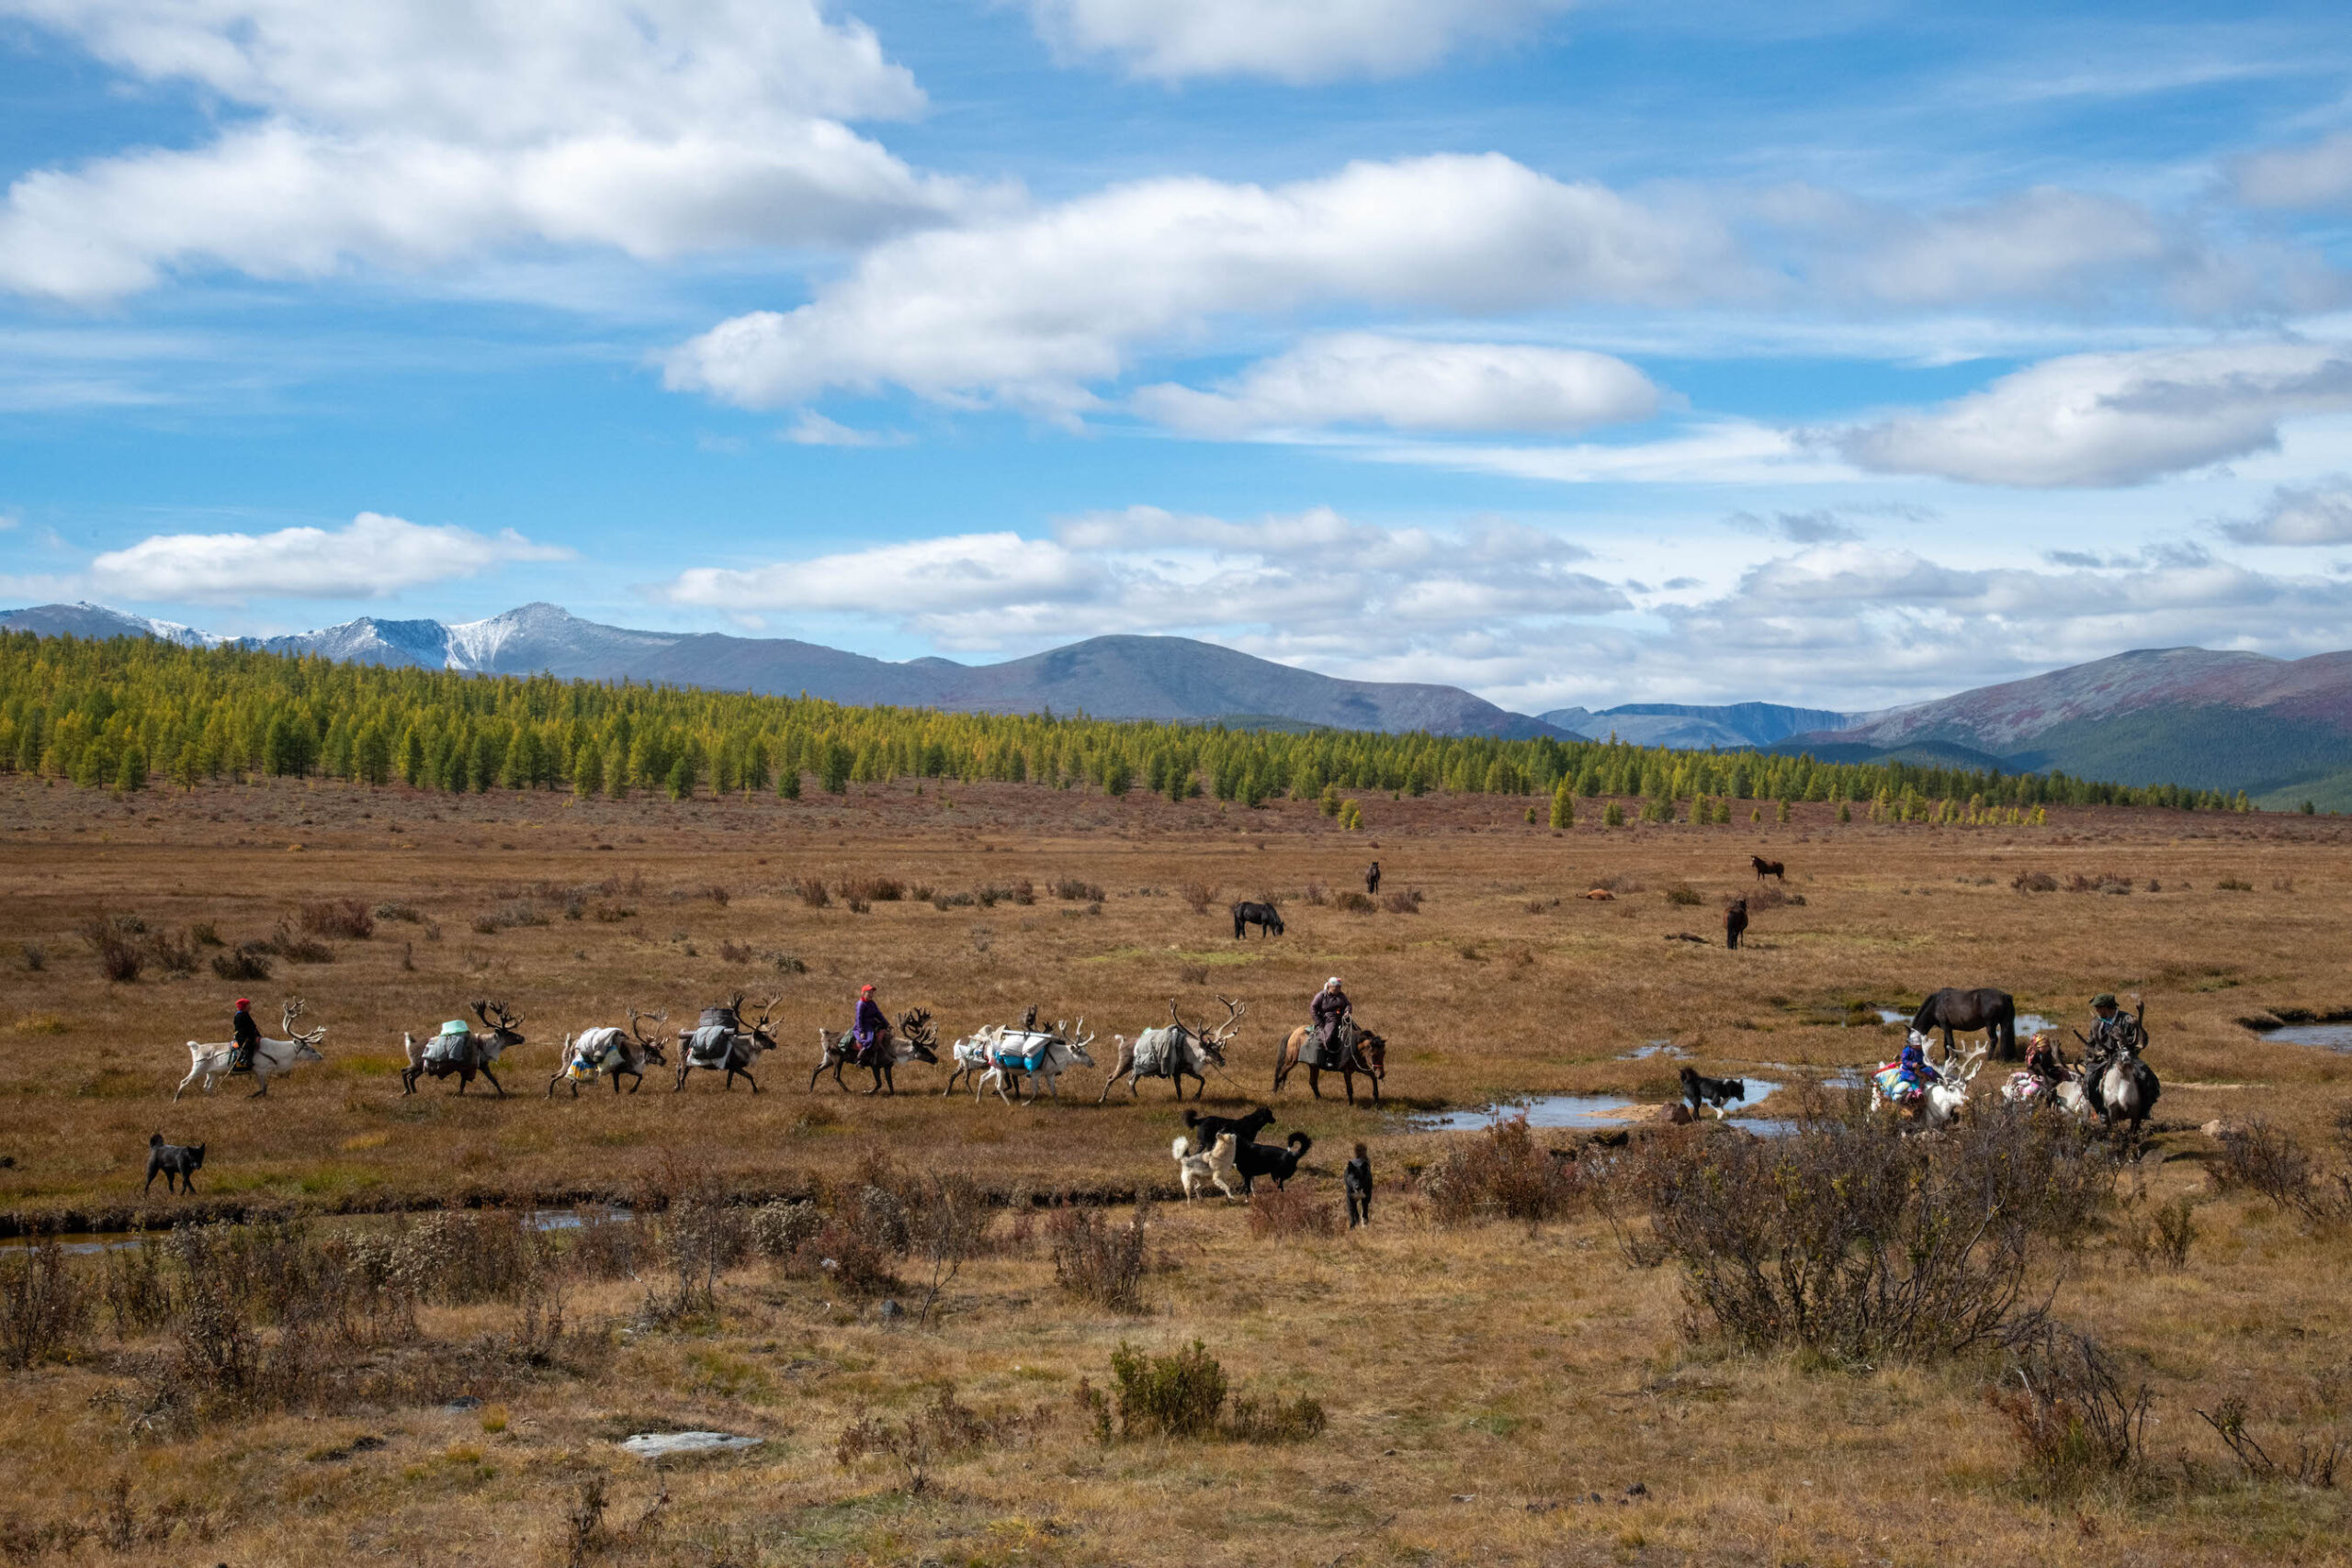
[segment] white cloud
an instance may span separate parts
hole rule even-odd
[[[127,548],[100,554],[91,561],[88,580],[98,592],[140,601],[205,601],[235,604],[259,598],[379,598],[410,588],[467,577],[505,563],[571,559],[571,550],[533,543],[510,529],[492,536],[454,526],[420,525],[393,516],[364,512],[341,530],[295,526],[263,535],[233,533],[153,536]]]
[[[2279,422],[2289,416],[2352,407],[2352,351],[2341,346],[2290,343],[2247,343],[2193,349],[2075,355],[2052,360],[2003,377],[1984,389],[1928,411],[1897,414],[1838,434],[1834,444],[1858,466],[1879,472],[1929,474],[1973,483],[2040,487],[2128,485],[2275,447]]]
[[[834,388],[868,391],[891,383],[941,401],[990,400],[1065,416],[1094,405],[1087,384],[1119,376],[1140,347],[1197,340],[1221,317],[1349,303],[1494,313],[1531,305],[1589,300],[1659,304],[1763,290],[1719,222],[1701,212],[1645,206],[1595,184],[1557,181],[1498,154],[1355,164],[1329,176],[1270,187],[1181,177],[1125,185],[1044,210],[900,237],[867,252],[853,273],[797,310],[739,315],[678,348],[666,362],[668,384],[752,407],[792,404]]]
[[[1878,209],[1870,213],[1871,242],[1849,265],[1833,257],[1821,268],[1825,282],[1847,284],[1874,299],[1902,305],[1938,305],[1964,300],[2061,297],[2102,292],[2121,270],[2145,267],[2165,258],[2168,245],[2154,215],[2138,204],[2106,196],[2038,186],[1992,203],[1914,216]]]
[[[1517,38],[1531,30],[1544,17],[1566,9],[1568,0],[1030,0],[1030,10],[1039,33],[1064,55],[1114,55],[1136,76],[1170,81],[1197,76],[1259,75],[1299,85],[1355,76],[1393,76],[1430,65],[1465,42]]]
[[[2273,546],[2332,546],[2352,543],[2352,480],[2339,477],[2314,487],[2279,487],[2253,518],[2222,524],[2222,533],[2241,544]]]
[[[844,425],[811,410],[802,412],[795,423],[780,433],[779,438],[794,445],[850,447],[875,447],[904,446],[912,438],[901,432],[864,430]]]
[[[961,206],[961,187],[916,174],[835,118],[905,114],[921,107],[921,94],[862,24],[828,22],[811,0],[579,0],[555,7],[515,0],[436,7],[384,0],[0,0],[0,10],[63,34],[108,64],[149,83],[187,82],[251,112],[213,140],[190,149],[144,149],[23,175],[0,206],[0,288],[88,303],[149,288],[174,267],[226,266],[266,277],[313,276],[353,263],[424,267],[522,242],[609,247],[646,259],[722,246],[856,243]]]
[[[2232,187],[2240,200],[2257,207],[2317,209],[2352,206],[2352,131],[2345,131],[2300,148],[2275,150],[2245,156],[2233,164],[2230,174]]]
[[[1429,342],[1349,332],[1311,339],[1278,356],[1257,363],[1224,389],[1206,392],[1171,384],[1142,388],[1133,400],[1140,411],[1166,424],[1208,435],[1235,435],[1272,429],[1366,423],[1419,431],[1575,431],[1601,423],[1645,420],[1658,410],[1659,392],[1639,370],[1619,358],[1578,350],[1511,344]]]
[[[1563,446],[1490,446],[1462,443],[1363,440],[1346,444],[1347,449],[1368,460],[1447,468],[1569,484],[1836,484],[1850,482],[1861,477],[1846,463],[1824,456],[1815,444],[1790,431],[1745,421],[1717,419],[1656,440],[1617,444],[1583,443]]]

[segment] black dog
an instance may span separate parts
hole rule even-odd
[[[1261,1176],[1270,1177],[1280,1190],[1295,1173],[1299,1162],[1312,1145],[1312,1138],[1305,1132],[1294,1132],[1288,1138],[1286,1147],[1251,1143],[1237,1143],[1236,1162],[1242,1177],[1244,1195],[1251,1192],[1255,1178]]]
[[[1688,1065],[1679,1068],[1683,1096],[1695,1117],[1705,1104],[1714,1106],[1720,1120],[1724,1116],[1727,1104],[1746,1100],[1745,1079],[1708,1077],[1699,1074]]]
[[[208,1145],[187,1146],[165,1145],[159,1132],[151,1136],[145,1184],[141,1193],[151,1190],[153,1179],[159,1173],[166,1176],[167,1192],[183,1190],[192,1194],[194,1175],[203,1165]]]
[[[1196,1134],[1196,1152],[1206,1153],[1219,1136],[1229,1132],[1235,1135],[1238,1147],[1253,1144],[1258,1133],[1277,1119],[1270,1109],[1261,1107],[1238,1119],[1203,1114],[1190,1106],[1184,1111],[1183,1123]]]

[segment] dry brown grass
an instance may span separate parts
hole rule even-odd
[[[359,1560],[668,1562],[2217,1562],[2342,1560],[2346,1508],[2312,1462],[2345,1428],[2347,1228],[2204,1179],[2204,1120],[2266,1121],[2326,1149],[2346,1062],[2263,1040],[2233,1021],[2352,1006],[2338,936],[2352,910],[2352,848],[2330,820],[2062,812],[2047,830],[1840,827],[1817,805],[1786,827],[1531,828],[1508,799],[1382,802],[1378,853],[1420,912],[1350,914],[1301,895],[1351,877],[1365,846],[1301,802],[1263,812],[971,784],[941,800],[862,788],[842,800],[586,803],[500,793],[461,799],[285,784],[123,800],[0,780],[1,908],[0,1202],[17,1221],[239,1206],[322,1210],[633,1196],[684,1179],[726,1198],[820,1197],[831,1219],[712,1222],[684,1265],[611,1225],[580,1244],[615,1260],[570,1286],[563,1320],[596,1354],[498,1371],[476,1409],[398,1392],[150,1430],[131,1402],[170,1331],[91,1317],[72,1353],[5,1377],[0,1552],[156,1563]],[[1456,1220],[1420,1190],[1459,1142],[1289,1089],[1275,1130],[1317,1137],[1295,1191],[1328,1204],[1341,1149],[1368,1141],[1383,1181],[1374,1227],[1329,1235],[1222,1204],[1156,1209],[1136,1315],[1058,1289],[1047,1213],[1002,1211],[915,1328],[932,1264],[880,1253],[909,1292],[902,1318],[842,1285],[815,1239],[888,1246],[840,1206],[894,1162],[902,1181],[962,1175],[1000,1200],[1170,1191],[1176,1108],[1162,1084],[1097,1108],[1083,1069],[1035,1111],[931,1095],[938,1070],[909,1068],[896,1100],[805,1089],[817,1024],[839,1028],[866,979],[890,1009],[933,1008],[946,1039],[1027,1007],[1125,1033],[1231,995],[1252,1010],[1208,1107],[1231,1113],[1265,1092],[1273,1043],[1333,971],[1390,1043],[1392,1102],[1472,1104],[1506,1092],[1671,1090],[1633,1047],[1670,1037],[1702,1071],[1792,1080],[1888,1055],[1898,1039],[1858,1004],[1905,1007],[1939,984],[2004,984],[2026,1009],[2074,1020],[2095,989],[2146,993],[2165,1126],[2121,1206],[2035,1264],[2034,1289],[2152,1402],[2143,1470],[2046,1483],[1996,1404],[2006,1352],[1862,1369],[1695,1335],[1676,1269],[1628,1267],[1605,1224],[1515,1150]],[[299,988],[329,1055],[249,1103],[237,1089],[169,1104],[189,1037],[224,1038],[231,988],[209,974],[107,982],[80,929],[94,909],[239,946],[303,927],[303,906],[350,900],[377,919],[373,937],[326,936],[332,964],[281,964],[256,1004]],[[784,995],[760,1096],[650,1075],[643,1094],[538,1097],[563,1032],[666,1005],[673,1027],[735,989]],[[1154,1438],[1103,1445],[1078,1387],[1107,1388],[1121,1341],[1161,1356],[1201,1339],[1254,1412],[1318,1402],[1329,1429],[1283,1447]],[[400,1032],[426,1030],[485,996],[528,1016],[502,1074],[515,1098],[397,1093]],[[1740,891],[1751,849],[1785,861],[1804,902],[1758,913],[1747,952],[1663,942],[1689,915],[1657,897],[1586,903],[1591,886]],[[520,1305],[492,1298],[417,1306],[418,1347],[515,1342]],[[765,1447],[655,1471],[611,1446],[628,1432],[683,1426],[752,1433]],[[194,1205],[137,1201],[147,1134],[211,1146]],[[1216,887],[1273,893],[1289,934],[1234,942]],[[888,1445],[839,1442],[859,1420],[924,1441],[921,1494]],[[2081,873],[2132,897],[2018,897],[2017,878]],[[1054,898],[947,904],[922,889],[1010,890],[1027,880]],[[379,1347],[385,1367],[476,1365]],[[2276,1460],[2268,1472],[2225,1444],[2218,1421]],[[801,891],[849,885],[865,912]],[[2195,1239],[2172,1264],[2161,1226]]]

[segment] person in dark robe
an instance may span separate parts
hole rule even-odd
[[[1311,1006],[1315,1039],[1321,1064],[1328,1067],[1339,1066],[1342,1059],[1340,1038],[1341,1026],[1351,1015],[1351,1004],[1342,989],[1340,976],[1331,976],[1317,995]]]
[[[236,999],[232,1025],[232,1034],[236,1048],[231,1069],[232,1074],[251,1073],[261,1038],[260,1030],[249,1012],[250,999],[241,998]]]

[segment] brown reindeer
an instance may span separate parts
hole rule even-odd
[[[887,1028],[875,1043],[871,1060],[860,1062],[854,1035],[847,1031],[837,1032],[820,1027],[820,1058],[808,1085],[810,1092],[830,1067],[838,1088],[847,1091],[841,1074],[844,1066],[860,1066],[873,1075],[874,1084],[865,1093],[886,1092],[895,1096],[894,1067],[919,1061],[936,1065],[936,1029],[929,1010],[916,1008],[902,1014],[894,1027]]]
[[[1179,1100],[1182,1098],[1182,1080],[1189,1076],[1197,1081],[1196,1100],[1205,1090],[1204,1066],[1224,1070],[1224,1047],[1233,1038],[1247,1005],[1219,996],[1217,999],[1229,1010],[1227,1021],[1211,1030],[1195,1029],[1182,1022],[1174,998],[1170,1000],[1172,1025],[1144,1030],[1131,1044],[1122,1036],[1114,1035],[1118,1047],[1116,1065],[1104,1084],[1098,1104],[1106,1099],[1111,1087],[1125,1077],[1133,1098],[1139,1095],[1138,1083],[1142,1077],[1170,1077]]]
[[[674,1077],[673,1092],[682,1090],[691,1071],[696,1068],[724,1072],[723,1089],[731,1090],[734,1077],[742,1076],[756,1095],[760,1089],[750,1068],[762,1054],[776,1045],[769,1018],[781,998],[771,998],[761,1005],[758,1018],[746,1025],[741,1017],[742,993],[737,993],[725,1006],[705,1011],[709,1021],[681,1036],[681,1061]]]
[[[413,1094],[418,1078],[426,1075],[437,1079],[455,1074],[460,1078],[457,1092],[461,1096],[478,1073],[490,1082],[502,1099],[504,1092],[492,1067],[504,1050],[526,1043],[519,1028],[524,1020],[501,1002],[477,999],[470,1005],[489,1032],[432,1037],[421,1047],[411,1034],[403,1033],[408,1066],[401,1072],[404,1094]],[[435,1050],[438,1040],[453,1040],[452,1045]]]

